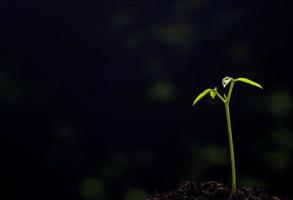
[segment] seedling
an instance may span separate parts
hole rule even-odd
[[[229,105],[231,96],[234,86],[235,82],[241,82],[263,89],[263,87],[258,83],[246,78],[239,78],[235,79],[231,77],[226,77],[222,79],[222,84],[224,88],[230,84],[229,90],[227,96],[224,93],[222,97],[218,91],[216,86],[214,89],[209,88],[205,90],[197,96],[193,103],[193,106],[205,96],[209,94],[214,100],[216,96],[224,103],[226,116],[227,126],[228,130],[228,134],[230,153],[231,166],[232,176],[232,191],[236,191],[236,171],[235,166],[234,149],[233,144],[232,129],[231,125],[230,112]]]

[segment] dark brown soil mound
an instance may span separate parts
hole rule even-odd
[[[192,182],[188,181],[184,181],[179,184],[176,189],[166,193],[157,193],[146,198],[146,200],[292,200],[292,198],[282,198],[274,196],[270,196],[265,193],[263,189],[258,187],[237,189],[237,191],[233,192],[227,187],[222,184],[213,181],[201,183]]]

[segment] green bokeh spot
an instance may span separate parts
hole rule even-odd
[[[190,46],[192,43],[196,34],[195,33],[192,26],[188,24],[180,23],[178,24],[169,24],[160,26],[155,32],[155,34],[159,40],[168,45],[175,46]]]
[[[104,184],[100,181],[98,179],[92,178],[87,178],[81,182],[80,187],[80,195],[85,199],[92,200],[97,199],[103,199],[104,193]]]
[[[146,196],[146,192],[144,190],[138,189],[130,189],[126,194],[124,200],[144,200]]]
[[[288,166],[289,164],[289,155],[287,155],[287,153],[279,151],[270,151],[272,152],[267,152],[264,156],[265,161],[270,169],[277,172],[285,170]]]
[[[202,151],[202,155],[208,162],[213,164],[222,165],[224,166],[226,163],[227,158],[225,150],[225,148],[221,146],[217,145],[212,145],[205,147]]]
[[[163,82],[159,82],[150,87],[148,91],[147,90],[147,95],[149,98],[150,99],[157,102],[167,102],[172,101],[174,100],[176,95],[175,94],[175,88],[171,83]]]
[[[267,97],[267,108],[270,113],[276,116],[285,116],[289,115],[292,111],[293,107],[292,96],[290,92],[286,90],[282,90],[284,91],[277,91],[271,94]]]

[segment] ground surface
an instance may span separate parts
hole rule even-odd
[[[146,200],[292,200],[292,198],[282,197],[270,196],[266,194],[263,188],[256,188],[258,187],[250,188],[245,188],[237,189],[237,191],[233,193],[229,188],[220,183],[212,181],[208,182],[200,183],[185,181],[179,184],[175,189],[166,193],[156,193],[147,197],[146,196]]]

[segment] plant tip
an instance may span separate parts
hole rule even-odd
[[[226,77],[222,79],[222,84],[224,88],[233,80],[233,78],[226,76]]]

